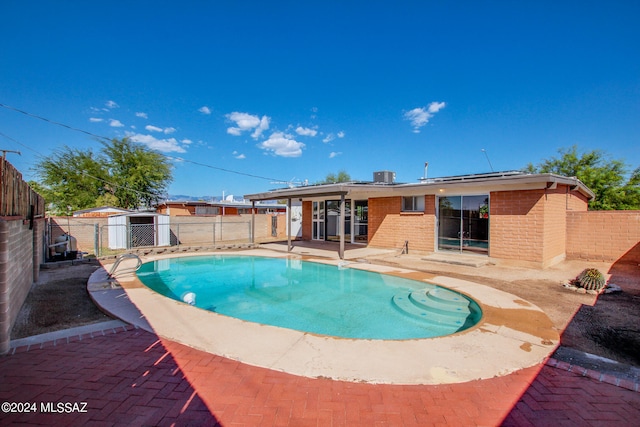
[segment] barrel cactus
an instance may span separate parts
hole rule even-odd
[[[578,282],[579,286],[587,290],[599,291],[605,287],[606,281],[604,276],[598,269],[594,268],[587,268],[581,272],[576,281]]]

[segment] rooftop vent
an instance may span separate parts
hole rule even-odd
[[[396,176],[395,172],[389,171],[376,171],[378,172],[374,172],[374,174],[373,179],[374,183],[379,183],[390,184],[394,183]]]

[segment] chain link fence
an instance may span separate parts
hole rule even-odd
[[[246,219],[231,221],[223,221],[224,217],[213,217],[207,221],[172,221],[168,224],[109,224],[106,218],[58,218],[48,221],[46,237],[47,259],[67,257],[71,251],[77,251],[78,256],[94,255],[99,257],[119,254],[132,249],[143,248],[175,246],[192,247],[207,247],[236,244],[247,244],[252,241],[251,230],[251,220]],[[67,235],[73,243],[65,244]]]
[[[171,222],[167,228],[152,224],[102,225],[99,231],[97,256],[104,256],[117,254],[132,249],[159,246],[174,246],[207,247],[226,244],[239,244],[251,242],[251,221],[235,222],[219,222],[186,223]]]

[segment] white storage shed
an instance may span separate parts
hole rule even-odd
[[[108,216],[108,235],[109,249],[128,249],[136,247],[151,246],[170,246],[170,215],[142,212],[123,214]]]

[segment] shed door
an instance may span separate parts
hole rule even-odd
[[[166,215],[160,215],[156,217],[157,231],[157,246],[170,246],[170,217]]]
[[[127,249],[127,216],[113,216],[108,218],[108,235],[109,249]]]

